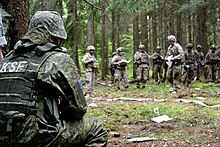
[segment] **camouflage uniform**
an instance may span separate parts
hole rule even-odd
[[[197,65],[196,58],[193,52],[192,53],[192,48],[193,48],[192,44],[188,44],[187,46],[188,50],[186,51],[185,51],[184,55],[183,70],[183,75],[182,79],[184,85],[185,83],[187,86],[188,87],[192,80],[193,79],[195,78],[197,73],[196,74],[196,69]]]
[[[86,146],[106,146],[107,142],[107,133],[102,124],[95,120],[83,117],[86,112],[87,106],[82,90],[82,85],[79,78],[78,70],[71,57],[65,53],[66,49],[59,47],[57,42],[53,40],[53,37],[60,39],[66,39],[67,35],[63,23],[62,19],[58,13],[54,11],[37,11],[30,21],[29,30],[27,34],[21,39],[17,43],[14,50],[7,55],[0,64],[0,81],[2,85],[0,89],[0,146]]]
[[[136,65],[136,69],[137,83],[137,87],[138,89],[141,85],[141,81],[142,83],[143,88],[145,87],[146,81],[147,81],[149,77],[148,76],[150,67],[150,63],[149,58],[150,58],[148,54],[144,50],[142,51],[137,51],[134,56],[134,61]]]
[[[109,67],[108,65],[111,75],[111,83],[114,84],[115,84],[115,80],[114,76],[116,67],[116,65],[114,65],[111,63],[113,58],[117,53],[118,52],[113,52],[112,54],[112,58],[109,59]]]
[[[174,41],[174,45],[170,45],[168,48],[166,58],[167,61],[168,56],[172,56],[172,66],[168,67],[166,75],[167,77],[168,82],[173,86],[173,90],[175,91],[179,88],[179,84],[178,84],[181,80],[181,76],[182,74],[181,69],[182,61],[184,54],[184,52],[180,44],[179,44]]]
[[[208,77],[208,82],[216,82],[217,75],[216,71],[217,73],[217,64],[219,60],[219,59],[216,53],[216,49],[215,46],[212,45],[211,47],[211,51],[208,52],[205,58],[206,62],[205,60],[205,63],[207,67],[208,76],[207,79]]]
[[[161,81],[163,77],[163,67],[164,57],[162,56],[160,47],[157,47],[158,52],[157,50],[152,56],[153,64],[153,77],[155,80],[156,81],[160,80],[158,78],[158,74]]]
[[[218,61],[217,68],[217,79],[219,83],[220,81],[219,82],[220,79],[220,61]],[[219,60],[220,58],[220,49],[218,49],[217,53],[216,53]]]
[[[193,52],[195,56],[197,64],[196,71],[198,72],[196,74],[197,80],[200,80],[201,72],[202,72],[202,68],[203,68],[205,63],[203,62],[205,62],[205,58],[203,53],[200,49],[199,51],[198,48],[202,48],[201,45],[198,45],[196,50]]]
[[[98,62],[93,54],[87,53],[86,53],[83,58],[82,62],[84,66],[85,70],[85,79],[86,83],[85,90],[85,95],[90,94],[88,95],[93,96],[93,87],[95,83],[95,75],[98,68]]]
[[[125,56],[119,54],[121,53],[118,53],[123,51],[117,51],[117,55],[114,56],[111,62],[114,65],[116,65],[115,76],[114,74],[115,78],[116,85],[118,89],[118,91],[121,87],[121,77],[124,81],[124,87],[127,88],[128,88],[129,84],[128,86],[128,75],[126,71],[126,69],[127,63],[121,63],[122,60],[126,60]],[[118,50],[121,49],[120,47]]]

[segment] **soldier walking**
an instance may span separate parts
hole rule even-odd
[[[205,63],[205,59],[204,55],[202,51],[202,46],[201,45],[197,45],[196,48],[196,49],[193,53],[195,56],[197,64],[196,71],[196,80],[200,80],[201,74],[202,74],[202,70],[204,67]]]
[[[124,86],[126,90],[129,86],[128,81],[128,75],[126,71],[126,67],[128,63],[124,55],[123,47],[122,49],[121,47],[117,49],[117,55],[114,56],[112,60],[111,64],[116,65],[116,68],[114,76],[115,76],[115,80],[117,88],[119,91],[121,88],[121,80],[125,81],[124,82]]]
[[[180,84],[181,79],[181,75],[182,75],[181,71],[181,67],[184,54],[184,52],[182,46],[178,43],[176,41],[176,37],[173,35],[171,35],[167,37],[169,45],[166,56],[165,60],[168,60],[165,62],[171,62],[171,64],[169,64],[166,75],[167,77],[168,82],[172,85],[172,88],[169,90],[175,93],[180,87],[179,82]]]
[[[95,47],[91,45],[90,45],[87,47],[88,53],[85,54],[82,61],[83,64],[85,69],[85,79],[86,83],[85,88],[85,94],[84,94],[85,96],[90,95],[88,96],[94,97],[93,92],[93,88],[95,81],[95,76],[96,72],[98,69],[98,62],[95,57],[94,54],[95,51]]]
[[[147,81],[149,77],[148,78],[150,66],[150,58],[146,51],[145,50],[145,46],[143,45],[139,45],[139,51],[136,52],[134,56],[134,62],[136,66],[136,69],[135,69],[137,77],[137,88],[140,88],[142,82],[142,88],[145,88],[146,82]]]
[[[152,58],[153,62],[153,77],[156,82],[158,82],[158,84],[159,84],[163,77],[163,68],[164,58],[161,52],[161,47],[159,46],[156,47],[156,52],[153,54],[151,58]],[[158,77],[159,75],[159,79]]]
[[[193,52],[192,53],[193,45],[192,43],[188,43],[186,47],[187,49],[184,54],[183,65],[183,78],[182,76],[183,80],[182,79],[183,83],[184,84],[188,87],[191,83],[192,79],[195,79],[196,77],[196,69],[197,65],[196,58]]]
[[[216,71],[217,73],[217,64],[219,60],[219,59],[216,53],[216,47],[215,45],[211,45],[210,49],[211,49],[207,54],[205,58],[206,62],[205,60],[205,63],[207,67],[208,76],[207,78],[208,82],[216,82],[217,75]]]

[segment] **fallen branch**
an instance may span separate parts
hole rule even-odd
[[[98,7],[91,3],[86,0],[84,0],[84,2],[95,8],[99,10],[100,10],[102,9]]]

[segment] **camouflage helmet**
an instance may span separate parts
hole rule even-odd
[[[191,49],[193,48],[193,44],[192,43],[188,43],[186,46],[186,48]]]
[[[37,11],[31,19],[30,22],[29,26],[29,30],[33,29],[34,28],[41,27],[43,26],[48,33],[52,36],[57,37],[62,39],[66,39],[67,37],[67,35],[62,18],[61,17],[58,12],[54,11]]]
[[[92,50],[95,51],[95,47],[93,45],[89,45],[87,48],[88,51]]]
[[[145,45],[141,44],[140,44],[138,48],[140,49],[144,49],[145,47]]]
[[[211,49],[216,49],[216,46],[215,45],[211,45],[210,48]]]
[[[161,50],[161,48],[162,47],[158,46],[157,45],[156,50]]]
[[[172,41],[176,42],[176,37],[174,35],[170,35],[167,37],[168,41]]]
[[[117,50],[117,52],[123,52],[124,49],[121,47],[120,46]]]
[[[201,45],[197,45],[196,48],[200,48],[201,50],[202,46]]]

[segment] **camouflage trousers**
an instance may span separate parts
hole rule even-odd
[[[85,79],[86,83],[84,91],[86,92],[84,92],[86,96],[87,93],[88,94],[92,95],[93,93],[93,87],[95,83],[95,72],[91,71],[92,72],[86,72],[85,75]]]
[[[196,70],[196,76],[198,80],[199,80],[202,74],[202,72],[204,68],[201,64],[198,64]]]
[[[215,82],[217,78],[217,64],[211,65],[213,64],[208,64],[207,67],[207,76],[208,82]]]
[[[72,121],[63,121],[53,126],[46,124],[41,121],[36,116],[32,115],[25,118],[16,119],[12,119],[12,128],[11,132],[6,132],[6,130],[8,123],[1,118],[0,123],[1,128],[0,137],[0,146],[11,146],[22,147],[24,146],[31,147],[59,147],[86,146],[107,146],[107,132],[103,126],[103,124],[93,119],[85,118],[80,120]]]
[[[147,80],[148,80],[148,75],[149,71],[148,67],[137,66],[136,69],[137,82],[137,86],[140,86],[142,82],[143,86],[145,85]]]
[[[196,68],[194,65],[189,65],[189,67],[183,66],[182,72],[183,70],[182,80],[183,84],[186,84],[186,86],[190,86],[188,85],[191,84],[192,80],[196,77],[197,73]]]
[[[160,81],[163,77],[163,65],[161,64],[155,64],[157,63],[153,64],[153,79],[154,77],[155,81],[158,81],[160,78]],[[159,79],[158,77],[159,75]]]
[[[115,75],[115,78],[116,86],[120,88],[121,84],[121,80],[124,80],[124,87],[128,87],[128,75],[125,69],[123,70],[116,69],[115,72],[114,77]]]
[[[172,67],[168,67],[166,75],[168,81],[172,86],[174,90],[177,90],[179,86],[181,79],[181,74],[182,76],[181,70],[182,72],[181,68],[181,64],[177,65],[173,65]]]

